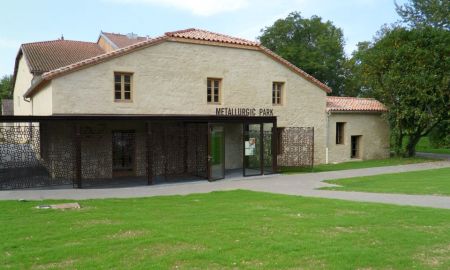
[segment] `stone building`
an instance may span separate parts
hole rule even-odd
[[[20,155],[7,155],[0,147],[0,158],[13,169],[19,167],[36,167],[39,172],[20,178],[45,184],[72,183],[78,187],[100,179],[107,181],[144,178],[149,183],[179,179],[203,178],[214,180],[234,175],[248,176],[275,173],[280,166],[310,166],[314,164],[387,157],[389,153],[388,142],[388,128],[382,115],[387,109],[376,100],[326,97],[332,90],[318,80],[256,42],[197,29],[188,29],[169,33],[155,38],[101,32],[97,42],[59,40],[22,44],[16,59],[14,78],[14,116],[1,116],[0,122],[12,122],[19,128],[28,130],[14,133],[9,130],[7,138],[13,144],[30,144]]]

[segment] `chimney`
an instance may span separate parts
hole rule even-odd
[[[138,35],[132,32],[130,33],[129,33],[126,35],[128,39],[137,39]]]

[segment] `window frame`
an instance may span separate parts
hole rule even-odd
[[[207,104],[212,105],[221,105],[222,103],[222,78],[214,77],[207,77],[206,86],[206,98]],[[214,82],[217,81],[218,81],[218,92],[217,96],[218,100],[217,102],[215,101],[214,100],[215,95],[214,94],[214,87],[215,89]],[[208,101],[208,83],[211,82],[211,101]]]
[[[281,81],[273,81],[272,84],[272,89],[271,93],[272,103],[273,106],[280,106],[284,105],[284,98],[285,86],[285,82]],[[279,85],[281,86],[279,90],[277,89],[276,91],[275,86],[275,85]],[[278,98],[279,102],[273,102],[277,100]],[[279,92],[278,96],[274,93],[278,93]]]
[[[345,143],[345,126],[346,122],[336,122],[335,131],[335,144],[338,145],[344,145]]]
[[[115,71],[113,75],[113,98],[114,102],[121,103],[129,103],[133,102],[134,83],[133,82],[134,73],[133,72],[129,72]],[[130,92],[129,90],[130,95],[130,99],[125,99],[125,77],[126,75],[130,76]],[[121,94],[121,98],[119,99],[116,98],[116,82],[115,78],[118,74],[119,75],[121,79],[121,88],[120,90]]]

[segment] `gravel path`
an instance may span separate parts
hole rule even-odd
[[[24,199],[29,200],[52,199],[70,199],[125,198],[171,195],[183,195],[195,193],[204,193],[218,191],[242,189],[283,194],[338,199],[354,201],[386,203],[400,205],[420,206],[450,209],[450,196],[418,195],[411,195],[376,193],[339,191],[317,190],[319,187],[333,186],[322,181],[324,180],[402,172],[413,171],[437,168],[450,167],[450,160],[416,164],[383,167],[360,169],[328,172],[285,175],[275,175],[224,180],[214,182],[200,181],[195,182],[132,187],[118,188],[97,188],[87,189],[57,188],[0,191],[0,200],[11,200]]]

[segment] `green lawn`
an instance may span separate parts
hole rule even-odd
[[[39,203],[44,204],[51,202],[0,202],[0,268],[9,269],[267,269],[450,269],[450,210],[352,202],[242,191],[230,191],[184,196],[176,196],[130,199],[113,199],[80,201],[83,208],[78,210],[46,210],[33,208]]]
[[[417,157],[411,158],[407,158],[391,157],[393,158],[374,160],[354,161],[335,164],[322,164],[315,166],[311,171],[311,168],[295,167],[281,167],[280,172],[287,174],[295,173],[314,172],[321,172],[342,170],[353,169],[367,168],[374,167],[391,166],[418,163],[426,162],[435,161],[434,159],[423,158]]]
[[[450,148],[433,148],[430,143],[428,137],[422,137],[418,143],[416,147],[416,151],[421,152],[435,153],[442,154],[450,154]]]
[[[322,189],[345,191],[360,191],[386,193],[424,194],[433,195],[450,195],[450,168],[427,170],[411,172],[388,174],[343,179],[329,180],[324,182],[343,186],[341,187],[328,187]]]

